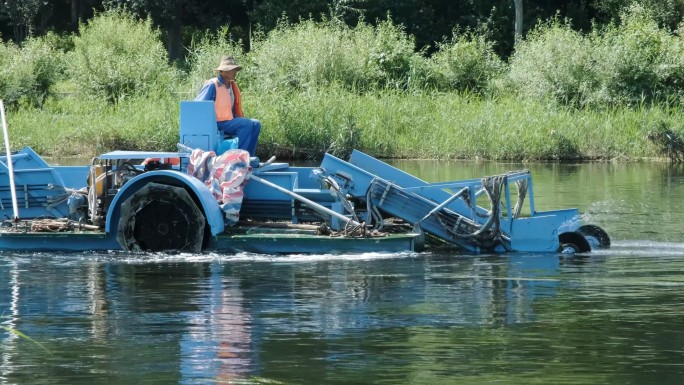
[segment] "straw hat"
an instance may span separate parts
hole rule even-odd
[[[236,63],[233,57],[229,56],[226,56],[221,59],[221,61],[219,65],[215,70],[216,71],[229,71],[234,69],[238,70],[238,71],[242,69],[242,67],[236,64]]]

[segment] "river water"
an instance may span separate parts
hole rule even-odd
[[[684,378],[684,238],[682,234],[684,191],[684,167],[661,164],[561,164],[445,163],[409,161],[394,164],[431,182],[486,176],[523,168],[532,169],[537,210],[579,207],[587,222],[603,226],[613,238],[613,248],[583,256],[563,256],[555,254],[470,255],[451,252],[344,255],[206,255],[52,254],[4,253],[0,258],[0,384],[443,384],[681,384]]]

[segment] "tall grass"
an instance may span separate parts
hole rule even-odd
[[[278,149],[291,149],[293,155],[321,154],[323,150],[343,156],[353,147],[380,157],[421,158],[547,160],[590,159],[624,159],[653,158],[661,156],[661,149],[646,139],[655,121],[682,133],[684,128],[680,118],[682,110],[659,107],[644,107],[636,109],[617,107],[600,111],[559,108],[555,103],[504,97],[486,100],[474,95],[459,96],[448,93],[415,93],[409,98],[399,91],[386,91],[361,95],[337,88],[288,95],[266,94],[259,96],[254,103],[265,107],[258,112],[268,130],[263,131],[259,151],[278,153]]]
[[[188,61],[189,70],[185,77],[181,90],[183,96],[187,99],[192,99],[207,80],[216,76],[214,69],[218,66],[220,59],[224,56],[233,56],[238,64],[244,65],[246,60],[240,42],[233,41],[229,39],[229,29],[225,27],[214,33],[208,33],[196,37],[189,48]],[[244,84],[240,82],[243,88]]]
[[[90,156],[115,149],[126,150],[172,150],[178,141],[179,105],[178,101],[168,96],[149,98],[144,96],[128,98],[114,105],[97,100],[79,99],[74,96],[47,102],[42,109],[23,109],[8,115],[8,123],[12,148],[30,146],[39,153],[46,156]]]
[[[383,91],[361,94],[338,87],[294,93],[247,93],[246,98],[250,102],[245,112],[250,116],[258,116],[264,124],[257,151],[263,157],[277,154],[281,158],[296,157],[313,158],[321,156],[325,151],[344,157],[354,148],[382,157],[415,158],[549,160],[588,159],[613,159],[624,160],[663,157],[662,149],[648,140],[648,135],[659,127],[664,126],[675,132],[684,132],[681,108],[646,106],[638,108],[614,107],[602,110],[560,108],[555,103],[504,97],[485,99],[475,95],[456,95],[449,93],[413,93],[409,98],[401,91]],[[41,110],[25,109],[9,115],[10,135],[14,147],[29,145],[42,154],[51,156],[90,155],[113,149],[172,150],[178,139],[178,101],[173,98],[151,99],[129,99],[114,106],[93,101],[87,102],[70,98],[48,103]]]

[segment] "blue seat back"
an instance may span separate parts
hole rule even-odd
[[[181,101],[180,108],[180,143],[192,148],[199,148],[208,151],[216,151],[219,144],[223,139],[223,135],[218,131],[214,107],[214,103],[210,101]]]

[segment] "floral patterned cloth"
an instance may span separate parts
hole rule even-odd
[[[237,149],[228,151],[219,156],[213,151],[207,151],[196,149],[191,153],[187,169],[187,173],[202,181],[209,189],[217,200],[224,214],[225,226],[232,226],[237,223],[243,198],[243,189],[248,180],[252,170],[249,152]]]

